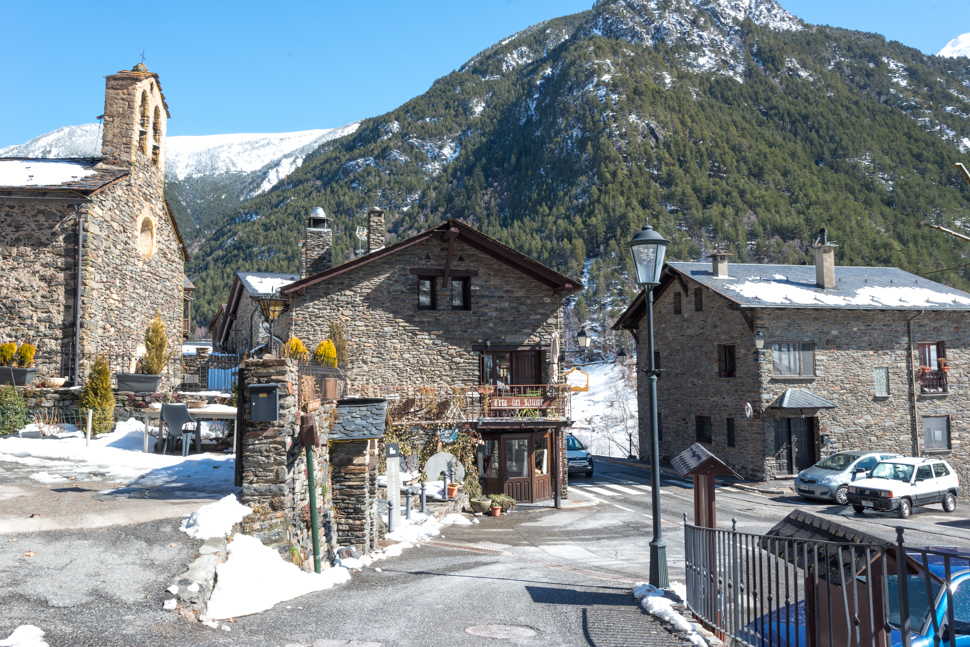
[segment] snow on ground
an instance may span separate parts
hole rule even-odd
[[[589,392],[573,392],[571,417],[575,422],[570,432],[587,446],[593,454],[611,456],[628,456],[631,433],[633,437],[634,453],[637,453],[638,431],[636,390],[625,377],[623,372],[632,370],[610,362],[605,362],[579,367],[589,375]]]
[[[0,647],[49,647],[48,643],[41,638],[46,634],[39,628],[32,625],[23,625],[16,628],[10,636],[4,640],[0,640]]]
[[[13,187],[46,186],[54,186],[84,178],[97,173],[93,169],[87,168],[78,163],[58,160],[0,160],[0,186]]]
[[[252,508],[239,503],[234,494],[229,494],[218,501],[201,507],[182,522],[180,529],[190,537],[203,540],[215,537],[224,537],[230,534],[234,525],[241,522],[244,517],[253,512]]]
[[[31,478],[44,482],[59,482],[57,478],[69,478],[84,481],[105,481],[145,487],[184,487],[188,492],[215,491],[223,490],[227,493],[233,490],[234,456],[230,454],[216,453],[191,454],[184,458],[180,455],[167,455],[142,452],[144,423],[134,419],[118,422],[115,431],[93,438],[88,447],[82,433],[74,437],[58,439],[38,439],[14,437],[0,437],[0,462],[16,463],[29,468],[37,468]],[[150,450],[154,440],[149,440]]]
[[[678,631],[687,633],[689,641],[697,647],[707,647],[708,644],[704,638],[697,633],[697,627],[686,619],[683,615],[673,609],[674,600],[664,597],[664,591],[656,588],[649,584],[641,582],[635,585],[633,592],[635,598],[641,600],[641,605],[647,612],[671,625]],[[679,594],[686,591],[674,591]]]

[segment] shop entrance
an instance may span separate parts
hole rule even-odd
[[[530,503],[552,498],[553,430],[547,430],[482,433],[483,449],[478,456],[478,468],[480,477],[484,480],[484,494],[505,494],[520,502]]]

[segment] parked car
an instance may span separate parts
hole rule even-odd
[[[593,476],[593,460],[588,448],[584,445],[576,438],[571,434],[566,437],[567,470],[569,474],[578,473],[583,473],[588,477]]]
[[[869,472],[879,461],[899,457],[896,453],[866,451],[845,451],[828,456],[811,467],[800,472],[795,480],[795,489],[797,494],[805,498],[833,500],[840,505],[848,505],[847,492],[848,486],[852,481],[868,476]]]
[[[878,510],[896,510],[901,519],[908,518],[913,507],[941,503],[945,512],[953,512],[956,507],[956,501],[961,492],[960,480],[951,466],[945,461],[940,459],[916,457],[902,457],[879,462],[871,471],[868,478],[856,481],[849,486],[847,496],[855,511],[860,514],[867,508]]]

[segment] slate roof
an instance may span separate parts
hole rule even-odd
[[[673,262],[666,265],[669,270],[689,277],[743,307],[767,308],[772,307],[790,308],[887,309],[970,310],[970,294],[896,268],[835,266],[836,287],[827,289],[816,288],[816,267],[810,265],[728,264],[729,276],[724,278],[715,277],[710,263],[689,263]]]
[[[784,409],[830,409],[838,407],[835,403],[814,394],[806,390],[789,388],[769,406],[769,408]]]
[[[236,272],[245,289],[251,296],[271,295],[275,290],[268,289],[270,286],[275,285],[281,287],[298,280],[300,278],[299,274],[259,272]]]
[[[739,474],[726,465],[703,445],[695,442],[693,445],[676,456],[671,461],[671,465],[679,477],[683,479],[699,467],[710,461],[704,473],[715,475],[727,475],[742,478]]]
[[[379,438],[383,436],[387,427],[387,400],[382,398],[350,398],[337,401],[336,416],[330,438],[334,440],[350,440]]]
[[[45,158],[39,159],[18,157],[20,158],[0,158],[0,176],[3,176],[3,166],[8,163],[15,163],[19,166],[24,162],[30,162],[39,164],[58,163],[75,165],[81,171],[90,171],[94,173],[74,179],[70,178],[55,184],[36,184],[32,183],[6,184],[0,183],[0,190],[52,190],[57,191],[68,190],[88,195],[129,174],[127,169],[105,167],[97,168],[101,161],[97,158]]]

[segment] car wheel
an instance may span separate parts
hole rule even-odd
[[[899,506],[897,511],[900,519],[905,519],[909,517],[911,512],[911,502],[905,498],[900,501]]]
[[[956,508],[956,497],[952,492],[948,492],[945,496],[943,500],[943,508],[945,512],[950,513],[954,512]]]
[[[852,505],[853,509],[855,512],[860,514],[864,512],[864,506],[860,505]]]
[[[838,487],[835,493],[835,500],[838,504],[843,506],[848,504],[847,489],[848,489],[846,485],[843,485]]]

